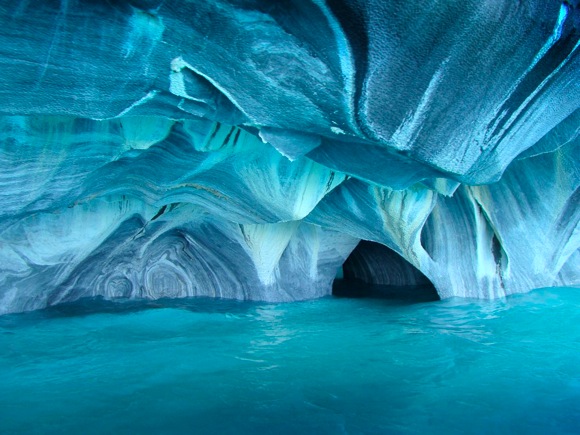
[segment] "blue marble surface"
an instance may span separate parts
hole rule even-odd
[[[4,1],[0,6],[0,314],[32,310],[88,296],[146,298],[208,296],[269,301],[301,300],[329,295],[335,274],[361,239],[382,243],[424,274],[442,297],[499,298],[541,287],[580,284],[580,10],[576,1],[431,1],[411,4],[401,0],[313,0],[305,1],[229,0]],[[390,265],[376,263],[376,276],[390,273]]]

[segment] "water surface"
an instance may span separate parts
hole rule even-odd
[[[397,300],[332,298],[289,304],[270,304],[201,299],[170,301],[113,303],[91,300],[31,313],[0,317],[0,433],[194,433],[198,434],[257,433],[296,434],[516,433],[580,433],[580,289],[541,289],[499,301],[450,300],[419,303]]]

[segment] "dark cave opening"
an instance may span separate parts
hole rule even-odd
[[[405,300],[415,302],[435,301],[440,299],[434,286],[427,277],[411,264],[397,253],[384,245],[374,242],[362,240],[353,251],[344,263],[333,284],[332,295],[340,297],[360,298],[365,297]]]

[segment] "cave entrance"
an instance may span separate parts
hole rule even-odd
[[[436,301],[440,299],[435,288],[428,278],[396,252],[385,246],[375,242],[362,240],[347,259],[339,271],[333,285],[332,295],[342,297],[352,297],[356,298],[367,297],[404,300],[414,302]]]

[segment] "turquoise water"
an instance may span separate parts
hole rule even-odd
[[[401,301],[332,298],[289,304],[270,304],[207,300],[108,303],[101,301],[89,301],[32,313],[0,317],[0,433],[49,433],[102,434],[109,433],[286,434],[525,433],[580,433],[580,289],[545,289],[495,302],[450,300],[415,304]]]

